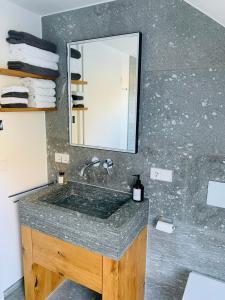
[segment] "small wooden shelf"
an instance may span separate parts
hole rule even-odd
[[[86,85],[89,83],[87,81],[81,80],[71,80],[71,84],[78,85]]]
[[[52,77],[43,75],[39,75],[31,73],[20,71],[8,69],[0,68],[0,75],[2,75],[16,77],[24,78],[29,77],[34,78],[41,79],[56,80],[56,77]]]
[[[89,109],[85,107],[83,108],[72,108],[73,111],[87,111]]]
[[[0,113],[3,112],[39,112],[43,111],[44,112],[53,112],[58,110],[55,108],[33,108],[27,107],[29,108],[0,108]]]

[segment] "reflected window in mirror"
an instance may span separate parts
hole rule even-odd
[[[68,43],[68,79],[70,123],[70,145],[94,148],[126,152],[136,153],[137,147],[137,128],[139,77],[140,33],[129,34],[99,39]]]

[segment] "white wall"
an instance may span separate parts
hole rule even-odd
[[[18,219],[16,206],[8,197],[9,194],[25,190],[28,188],[47,182],[47,164],[45,116],[44,112],[39,113],[0,113],[0,118],[4,123],[4,130],[0,132],[0,300],[4,291],[22,277],[19,237]],[[8,30],[11,29],[26,31],[41,37],[41,20],[39,16],[8,2],[7,0],[0,0],[0,67],[6,67],[8,56],[8,44],[5,40]],[[0,75],[0,87],[18,83],[18,79]]]
[[[188,3],[199,10],[207,15],[222,25],[225,26],[225,1],[223,0],[184,0]]]
[[[127,138],[128,98],[126,89],[129,82],[129,65],[125,64],[128,61],[126,55],[117,50],[99,43],[90,43],[84,45],[84,79],[88,81],[88,85],[84,87],[84,103],[88,110],[84,114],[85,145],[87,145],[121,149],[127,149]]]

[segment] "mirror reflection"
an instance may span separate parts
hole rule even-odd
[[[70,110],[70,143],[75,146],[79,146],[135,153],[136,149],[137,108],[138,86],[139,44],[140,35],[137,33],[94,40],[72,43],[68,45],[69,102]]]

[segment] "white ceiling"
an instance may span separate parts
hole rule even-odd
[[[220,24],[224,26],[225,26],[225,1],[223,0],[185,0],[185,1],[199,10],[210,17],[216,21]]]
[[[88,6],[95,5],[101,3],[114,1],[116,0],[8,0],[14,3],[33,12],[42,16],[70,10]],[[225,0],[183,0],[207,15],[225,27]]]
[[[43,16],[65,11],[71,10],[98,4],[101,3],[114,1],[116,0],[10,0],[10,2],[12,2],[39,15]]]

